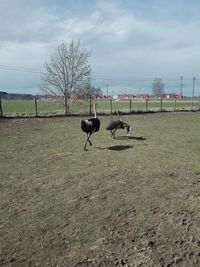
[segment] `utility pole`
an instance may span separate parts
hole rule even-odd
[[[193,109],[193,101],[194,97],[195,83],[195,76],[193,79],[193,83],[192,96],[192,111]]]
[[[195,76],[193,79],[193,84],[192,97],[193,99],[194,95],[195,83]]]
[[[180,89],[180,93],[182,99],[182,95],[183,81],[183,76],[180,76],[181,80]]]
[[[107,101],[108,99],[108,82],[107,84]]]

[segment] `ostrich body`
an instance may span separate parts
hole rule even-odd
[[[114,138],[115,138],[115,134],[116,130],[121,129],[125,129],[126,133],[126,134],[130,134],[131,130],[132,132],[132,127],[128,124],[122,121],[122,119],[120,117],[120,115],[118,120],[114,120],[110,122],[106,128],[106,130],[110,130],[111,134],[111,137]],[[118,114],[119,116],[119,112],[118,110]]]
[[[106,130],[110,130],[111,134],[111,137],[114,138],[115,138],[115,134],[116,130],[121,129],[125,129],[127,135],[128,134],[132,131],[132,130],[131,126],[128,124],[120,120],[113,120],[113,122],[112,120],[106,128]]]
[[[97,118],[96,113],[96,103],[94,103],[94,112],[95,116],[94,118],[90,118],[85,120],[81,120],[81,127],[82,131],[86,133],[87,137],[86,142],[84,148],[84,150],[88,150],[86,148],[88,141],[91,147],[92,144],[90,140],[90,136],[94,133],[98,131],[99,131],[100,127],[100,120]]]

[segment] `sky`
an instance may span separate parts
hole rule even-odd
[[[180,77],[183,76],[183,94],[191,95],[193,83],[193,77],[196,77],[195,84],[195,94],[200,96],[200,0],[194,0],[108,0],[25,0],[0,0],[0,91],[39,94],[40,74],[44,69],[44,63],[48,62],[58,46],[63,42],[68,43],[72,40],[80,40],[82,47],[92,51],[90,59],[93,73],[92,85],[101,88],[105,94],[108,87],[108,94],[150,92],[154,78],[162,78],[167,92],[180,92]]]

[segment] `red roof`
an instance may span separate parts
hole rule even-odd
[[[119,93],[118,98],[123,99],[130,99],[135,97],[135,95],[131,94],[120,94]]]
[[[149,94],[145,93],[141,94],[137,94],[136,97],[139,98],[149,98]]]

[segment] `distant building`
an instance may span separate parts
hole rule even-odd
[[[109,96],[104,95],[103,98],[105,100],[111,100],[115,97],[114,96],[108,95]]]
[[[172,98],[174,99],[175,98],[181,98],[182,97],[181,94],[175,93],[163,93],[165,94],[161,94],[161,98],[173,99]]]
[[[4,96],[8,94],[7,92],[0,91],[0,96]]]
[[[137,94],[136,97],[138,99],[147,99],[151,96],[150,95],[146,93],[141,93],[143,94]]]
[[[119,100],[128,100],[136,98],[135,97],[135,95],[131,94],[119,94],[118,97]]]

